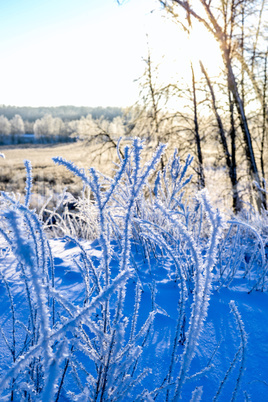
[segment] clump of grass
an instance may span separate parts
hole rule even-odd
[[[83,196],[75,202],[75,212],[60,209],[70,197],[67,192],[63,193],[58,205],[52,210],[45,204],[39,215],[31,208],[32,186],[32,171],[30,162],[25,162],[27,176],[24,199],[3,192],[0,199],[2,207],[0,229],[4,253],[16,261],[18,278],[25,300],[20,309],[14,305],[15,289],[8,282],[2,269],[1,279],[4,283],[11,313],[12,331],[10,338],[2,323],[1,333],[10,355],[11,367],[0,377],[0,390],[4,399],[10,394],[10,400],[60,400],[65,391],[65,385],[70,386],[69,397],[73,400],[114,401],[141,400],[146,401],[158,398],[175,401],[181,397],[185,384],[191,379],[188,375],[204,325],[207,315],[223,225],[222,217],[210,204],[206,190],[194,197],[194,214],[183,200],[184,190],[191,180],[187,172],[193,158],[188,157],[184,166],[175,152],[163,171],[158,171],[158,166],[166,146],[160,144],[148,162],[142,163],[143,142],[135,138],[131,146],[118,153],[119,161],[112,177],[103,175],[94,169],[84,170],[61,157],[53,158],[55,163],[67,169],[81,181],[84,188]],[[166,313],[156,304],[157,283],[154,265],[157,261],[166,276],[165,281],[174,281],[178,293],[177,315],[169,357],[165,371],[156,385],[154,381],[145,381],[146,377],[152,378],[153,360],[143,359],[144,352],[153,336],[155,315]],[[61,235],[66,247],[75,245],[79,251],[79,257],[74,260],[75,267],[81,275],[83,297],[78,298],[75,302],[68,299],[55,279],[55,266],[51,247],[48,238],[52,230],[55,236]],[[94,241],[100,252],[98,258],[92,258],[80,240],[79,235]],[[143,305],[142,291],[150,286],[150,308]],[[192,392],[192,401],[199,401],[203,392],[201,386]],[[232,306],[240,331],[244,335],[240,317],[236,309]],[[233,394],[235,398],[240,381],[241,374]],[[46,212],[50,213],[45,222],[41,219]],[[132,309],[131,320],[125,305]],[[205,231],[205,246],[201,235]],[[139,264],[140,252],[144,263]]]

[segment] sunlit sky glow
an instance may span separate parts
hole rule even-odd
[[[218,69],[219,55],[206,34],[198,28],[194,34],[195,39],[188,40],[175,25],[161,16],[158,0],[129,0],[119,7],[115,0],[0,0],[0,53],[1,57],[0,72],[0,104],[38,106],[77,105],[100,106],[129,106],[137,100],[139,89],[135,79],[141,76],[146,64],[141,59],[147,55],[147,34],[152,53],[153,61],[157,64],[165,54],[161,68],[160,79],[168,81],[179,76],[189,77],[189,56],[194,61],[201,57],[206,65],[213,69],[212,74]]]

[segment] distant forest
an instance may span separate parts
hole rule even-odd
[[[123,110],[118,107],[90,107],[82,106],[78,107],[69,105],[68,106],[48,107],[35,107],[23,106],[23,107],[4,105],[0,105],[0,115],[4,115],[8,120],[12,119],[16,115],[20,115],[24,121],[33,122],[40,119],[46,115],[50,115],[55,118],[60,118],[64,121],[69,121],[79,119],[82,117],[85,117],[90,114],[93,119],[99,119],[102,117],[108,121],[112,121],[115,117],[123,115]]]
[[[118,127],[123,125],[122,117],[123,115],[123,110],[116,107],[109,107],[105,108],[101,107],[94,108],[90,107],[61,106],[59,107],[26,107],[8,106],[2,105],[0,108],[0,145],[6,145],[26,143],[42,143],[65,142],[75,141],[81,139],[85,136],[101,134],[108,135],[107,130],[112,130],[112,132],[117,132]]]

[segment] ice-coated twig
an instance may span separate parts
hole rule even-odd
[[[216,394],[213,399],[213,402],[216,402],[218,399],[221,393],[222,389],[226,382],[231,372],[235,366],[237,360],[241,351],[241,350],[240,346],[236,353],[227,371],[226,372],[224,377],[222,381],[221,382]]]
[[[197,258],[196,262],[194,296],[194,300],[191,309],[190,325],[186,335],[186,342],[184,351],[181,360],[181,365],[174,396],[173,401],[179,401],[182,386],[186,379],[186,376],[195,353],[196,345],[203,327],[203,324],[207,314],[211,286],[212,272],[215,263],[217,244],[222,224],[220,214],[213,212],[207,198],[206,192],[201,192],[200,196],[207,214],[209,217],[212,229],[211,230],[211,235],[207,255],[203,265],[201,258]],[[197,256],[200,252],[197,245],[193,246],[195,244],[193,241],[192,250],[198,249]]]
[[[51,330],[49,334],[46,339],[43,335],[37,345],[30,348],[28,352],[24,354],[21,358],[17,360],[13,366],[4,374],[0,380],[0,390],[2,390],[5,385],[21,370],[28,364],[29,360],[38,355],[42,351],[46,350],[46,345],[54,341],[59,340],[66,334],[66,331],[70,330],[80,324],[83,320],[87,318],[90,313],[94,312],[96,308],[105,300],[120,286],[126,281],[128,280],[131,275],[131,271],[126,271],[119,274],[106,289],[93,299],[90,304],[77,312],[73,317],[69,319],[57,329]]]
[[[25,200],[25,206],[28,207],[29,205],[31,195],[32,183],[32,166],[30,161],[29,160],[25,160],[24,163],[26,170],[26,186],[25,193],[26,191]]]
[[[203,392],[203,386],[199,386],[201,387],[196,387],[194,391],[192,393],[192,397],[190,402],[197,402],[201,401]]]
[[[253,227],[248,224],[247,223],[235,220],[231,220],[226,222],[228,223],[243,226],[247,228],[254,233],[258,240],[260,245],[261,251],[261,253],[263,264],[265,264],[265,252],[263,242],[259,234]]]
[[[86,175],[85,171],[83,168],[79,168],[72,162],[68,161],[65,159],[61,157],[54,157],[51,159],[55,162],[53,163],[64,166],[72,173],[80,178],[83,182],[85,184],[91,187],[91,182],[90,178]]]
[[[48,307],[47,306],[47,297],[41,278],[40,273],[35,265],[35,259],[34,257],[35,253],[30,242],[27,242],[21,229],[21,225],[20,218],[17,212],[11,210],[3,214],[8,221],[14,235],[16,246],[13,251],[18,259],[24,266],[28,268],[31,276],[31,281],[33,289],[37,303],[41,330],[40,339],[44,341],[44,351],[45,361],[44,363],[46,368],[51,355],[51,347],[47,341],[50,331]]]
[[[15,326],[16,321],[15,314],[15,309],[14,302],[10,287],[3,273],[3,272],[0,271],[0,278],[3,282],[6,288],[8,295],[10,303],[10,307],[12,319],[12,346],[9,345],[4,334],[2,327],[0,325],[1,329],[1,332],[8,347],[12,355],[13,361],[13,363],[16,359],[16,345]]]
[[[53,357],[50,359],[47,372],[45,374],[44,383],[44,387],[42,391],[42,402],[52,401],[56,392],[57,388],[57,381],[59,378],[61,373],[60,368],[61,363],[64,358],[68,357],[67,347],[66,340],[63,340],[57,348],[57,350]]]
[[[231,300],[229,304],[231,311],[234,315],[239,331],[241,340],[240,345],[222,381],[221,382],[216,394],[213,399],[214,402],[217,401],[221,393],[222,389],[225,384],[239,357],[240,356],[241,361],[238,376],[236,382],[235,388],[232,395],[231,402],[235,401],[237,393],[241,380],[242,375],[245,367],[245,349],[247,341],[247,335],[244,328],[244,324],[242,320],[241,316],[233,300]]]
[[[237,325],[239,330],[241,341],[240,345],[241,353],[241,361],[239,369],[239,373],[236,381],[236,385],[234,390],[232,396],[231,402],[235,401],[238,389],[240,385],[243,372],[245,368],[245,351],[247,340],[247,335],[245,331],[244,324],[242,320],[241,316],[234,301],[232,299],[229,304],[232,312],[234,314]]]

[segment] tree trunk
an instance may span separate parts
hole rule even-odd
[[[157,140],[158,146],[160,143],[159,133],[160,129],[159,114],[158,101],[155,87],[153,83],[153,77],[152,66],[151,55],[149,50],[148,48],[147,69],[147,76],[148,74],[147,82],[149,87],[151,100],[152,104],[152,119],[154,123],[155,127],[155,132]],[[163,159],[164,155],[162,155],[160,161],[160,167],[163,172],[164,169],[164,161]]]
[[[237,189],[238,183],[237,174],[236,153],[236,132],[234,120],[234,103],[231,94],[229,90],[229,101],[230,119],[231,127],[230,131],[231,143],[231,148],[232,168],[231,177],[233,193],[233,208],[236,214],[237,213],[241,210],[241,201],[238,192],[238,187]]]
[[[252,143],[251,135],[248,126],[247,119],[245,114],[243,102],[239,94],[237,83],[234,75],[228,50],[225,43],[221,42],[221,47],[223,55],[224,60],[228,74],[228,85],[229,89],[233,96],[237,111],[240,122],[240,126],[243,134],[245,146],[246,155],[249,166],[249,169],[251,177],[257,184],[256,189],[256,202],[258,210],[260,211],[262,207],[265,207],[264,195],[261,189],[261,183],[259,173],[257,166]]]
[[[263,192],[261,188],[261,183],[259,173],[256,162],[252,144],[251,135],[249,130],[242,100],[238,90],[237,84],[231,63],[226,34],[221,27],[213,14],[210,5],[212,3],[205,0],[199,0],[204,9],[208,17],[208,21],[196,13],[190,6],[188,1],[176,0],[171,0],[179,5],[189,14],[206,27],[209,32],[213,34],[219,45],[222,52],[223,59],[227,72],[229,89],[232,93],[237,110],[241,128],[243,133],[244,141],[251,179],[257,183],[256,190],[256,202],[259,212],[265,204]]]
[[[194,70],[191,62],[192,80],[193,95],[194,111],[194,119],[195,131],[194,129],[195,135],[195,140],[197,149],[198,165],[198,188],[199,190],[205,187],[205,180],[203,164],[203,159],[202,155],[201,142],[200,138],[198,121],[197,110],[197,109],[196,88]]]
[[[233,209],[236,214],[240,209],[240,201],[238,196],[237,187],[236,161],[235,144],[235,131],[234,122],[235,121],[231,120],[231,135],[232,151],[232,155],[230,155],[226,136],[222,121],[217,108],[215,94],[209,77],[201,61],[200,62],[201,69],[206,79],[210,92],[212,100],[212,106],[218,125],[221,142],[222,145],[229,176],[231,183],[232,187]],[[230,118],[233,119],[233,113]]]
[[[263,181],[264,199],[265,208],[267,209],[267,198],[266,189],[265,174],[264,163],[265,165],[264,159],[265,141],[267,129],[266,108],[266,102],[267,82],[267,68],[268,48],[265,55],[264,68],[264,73],[263,92],[263,96],[262,119],[263,117],[262,125],[262,129],[261,150],[261,168]]]

